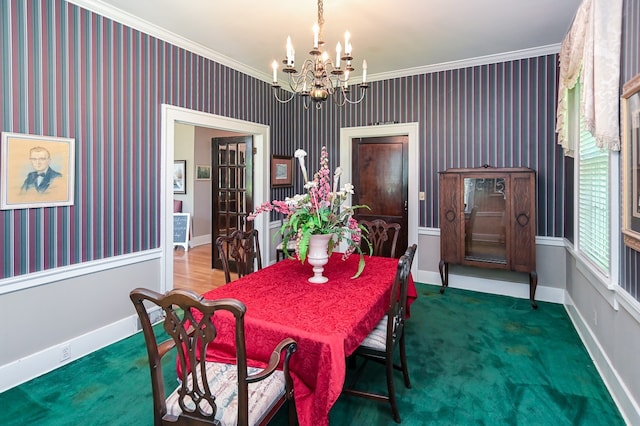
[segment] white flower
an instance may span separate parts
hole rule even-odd
[[[332,188],[334,193],[336,192],[338,188],[338,184],[340,177],[342,173],[342,169],[339,167],[338,167],[335,169],[333,182],[333,188]]]
[[[303,176],[304,182],[308,182],[308,177],[306,167],[304,163],[304,160],[307,155],[306,151],[305,151],[301,149],[297,149],[294,154],[294,157],[298,159],[299,163]]]
[[[304,186],[304,188],[308,190],[308,189],[313,188],[317,186],[317,183],[314,181],[308,181]]]
[[[342,191],[346,192],[353,195],[354,193],[354,187],[351,183],[346,183],[342,189]]]

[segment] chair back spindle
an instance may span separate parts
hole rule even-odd
[[[360,224],[366,228],[367,232],[365,236],[373,246],[373,255],[387,257],[395,258],[396,246],[401,226],[397,223],[388,223],[385,221],[380,219],[376,219],[371,221],[364,220],[359,221]]]
[[[237,230],[226,236],[221,236],[216,239],[216,244],[225,275],[225,279],[228,284],[231,280],[231,272],[237,272],[238,278],[247,275],[256,270],[262,269],[262,265],[258,233],[257,229],[253,229],[248,231]]]

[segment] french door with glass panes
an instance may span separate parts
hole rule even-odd
[[[228,235],[237,229],[250,230],[254,223],[246,221],[247,213],[253,211],[253,140],[252,136],[233,136],[235,137],[212,138],[212,163],[214,171],[212,175],[212,229],[212,268],[222,269],[222,267],[215,241],[220,236]]]

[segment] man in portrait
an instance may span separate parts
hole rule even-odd
[[[62,174],[54,170],[50,166],[51,158],[50,153],[45,147],[37,146],[30,149],[30,154],[29,158],[34,170],[28,174],[22,186],[21,191],[26,192],[34,190],[39,193],[43,193],[47,191],[54,180],[63,176]]]

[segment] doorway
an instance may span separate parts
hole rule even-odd
[[[212,225],[212,268],[222,269],[218,248],[214,241],[220,236],[229,236],[233,231],[240,230],[247,231],[253,228],[253,223],[246,221],[247,214],[254,210],[253,201],[253,136],[240,136],[237,137],[213,138],[211,142],[211,159],[213,174],[211,193],[212,201],[211,221]]]
[[[162,292],[167,291],[173,288],[173,207],[172,177],[175,141],[174,136],[176,123],[182,123],[195,126],[219,129],[253,136],[255,150],[254,161],[254,173],[258,176],[267,176],[270,165],[270,131],[269,126],[187,109],[170,105],[163,104],[161,108],[162,119],[161,130],[161,159],[160,176],[161,180],[160,203],[161,212],[160,221],[161,242],[157,252],[148,254],[149,260],[160,259],[160,287]],[[254,225],[260,236],[261,256],[267,258],[270,251],[269,222],[267,215],[263,215],[254,221]],[[268,178],[254,184],[253,201],[257,205],[267,201],[270,191]]]
[[[408,226],[407,245],[418,243],[419,203],[419,154],[418,141],[419,123],[407,123],[373,126],[342,128],[340,132],[340,159],[342,172],[341,182],[352,182],[352,139],[357,138],[408,135],[408,166],[407,170],[408,176]],[[419,260],[412,265],[412,272],[417,278]],[[418,245],[417,253],[421,252]]]
[[[397,223],[400,227],[397,238],[395,256],[400,257],[407,248],[408,234],[408,135],[386,137],[352,138],[352,182],[357,190],[352,197],[354,205],[367,205],[370,209],[359,209],[355,217],[358,221],[362,220],[371,221],[379,219],[389,223]],[[389,256],[391,245],[386,243],[383,247],[383,255]]]

